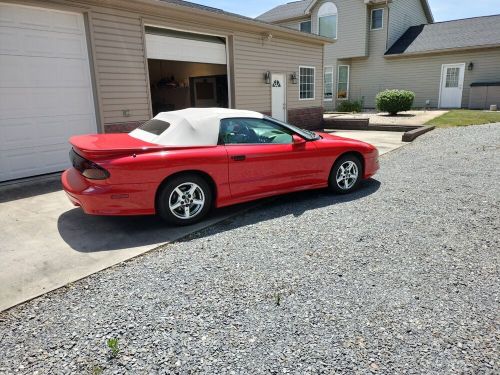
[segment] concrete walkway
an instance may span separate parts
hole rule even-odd
[[[403,132],[381,131],[348,130],[326,130],[327,132],[338,136],[360,140],[364,142],[370,143],[376,146],[379,150],[380,155],[381,155],[394,150],[407,144],[406,142],[402,142],[402,138]]]
[[[32,182],[20,184],[0,185],[0,311],[58,288],[170,242],[242,212],[255,204],[240,205],[215,211],[209,219],[198,225],[187,227],[170,227],[156,217],[103,217],[87,216],[79,209],[72,206],[60,188],[59,176],[53,176],[45,179],[36,179]],[[401,133],[389,132],[355,131],[333,132],[337,135],[363,140],[372,143],[380,149],[381,154],[402,146]]]
[[[448,112],[449,111],[437,110],[411,110],[413,111],[402,112],[395,116],[389,116],[388,113],[383,113],[372,111],[368,111],[360,113],[350,114],[335,113],[329,114],[324,114],[325,118],[329,118],[333,117],[343,119],[363,119],[367,118],[370,120],[370,124],[375,125],[397,125],[414,126],[423,125],[427,122]]]

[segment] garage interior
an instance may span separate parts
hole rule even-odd
[[[228,82],[226,56],[226,42],[224,38],[206,35],[195,34],[153,27],[146,27],[146,40],[151,99],[153,114],[193,107],[229,107]]]

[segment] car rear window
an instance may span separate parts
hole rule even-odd
[[[155,119],[153,119],[146,122],[138,128],[142,130],[156,135],[160,135],[166,130],[170,127],[170,123],[161,120]]]

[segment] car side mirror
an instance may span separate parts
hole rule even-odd
[[[294,134],[293,136],[292,134],[293,144],[296,145],[301,145],[306,143],[306,140],[298,135]]]

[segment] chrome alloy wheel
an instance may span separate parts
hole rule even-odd
[[[187,220],[195,217],[202,211],[205,204],[205,194],[199,185],[190,182],[186,182],[176,187],[169,196],[169,208],[172,214],[176,217],[183,220]]]
[[[343,190],[348,190],[352,188],[358,179],[359,173],[357,165],[352,161],[345,161],[339,168],[336,175],[336,182],[339,188]]]

